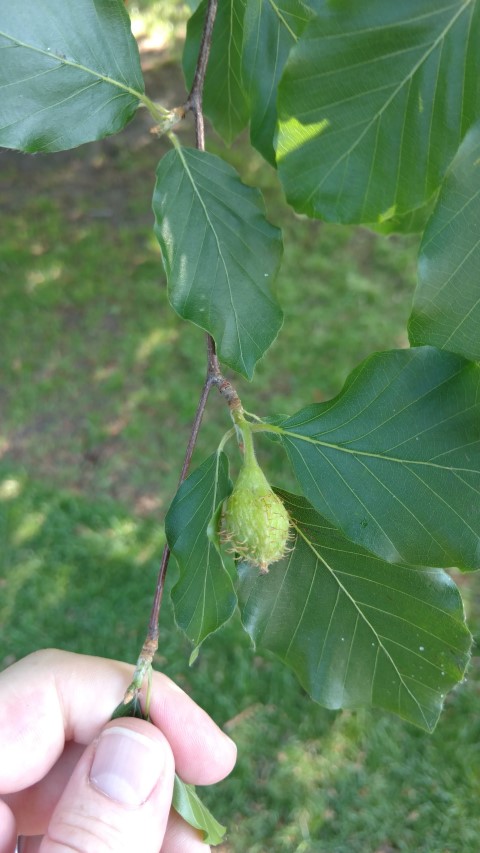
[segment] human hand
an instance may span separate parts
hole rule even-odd
[[[21,853],[131,853],[206,853],[210,850],[197,832],[170,809],[175,768],[185,782],[204,785],[214,783],[225,777],[235,765],[236,747],[203,710],[163,674],[153,673],[149,722],[134,718],[108,719],[132,677],[132,667],[124,663],[54,650],[34,652],[0,674],[0,853],[14,853],[17,835],[23,835]]]

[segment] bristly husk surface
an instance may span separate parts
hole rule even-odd
[[[290,531],[290,518],[282,501],[273,491],[256,459],[250,429],[242,430],[245,444],[244,461],[233,490],[225,505],[222,539],[241,559],[260,569],[261,573],[267,573],[270,565],[278,561],[286,554]]]

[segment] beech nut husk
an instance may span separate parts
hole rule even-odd
[[[281,499],[274,493],[260,467],[256,461],[243,466],[231,495],[226,501],[222,539],[243,560],[259,568],[261,573],[267,573],[270,565],[278,561],[286,554],[290,531],[290,521],[288,513]]]

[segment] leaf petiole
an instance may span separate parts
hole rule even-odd
[[[236,435],[237,431],[235,427],[233,427],[225,433],[222,438],[218,446],[217,451],[217,455],[220,455],[224,448],[227,442]]]

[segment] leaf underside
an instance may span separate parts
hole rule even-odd
[[[346,539],[313,509],[305,498],[278,491],[293,521],[295,536],[289,556],[271,567],[268,575],[261,576],[245,564],[241,566],[239,592],[243,623],[256,645],[271,650],[293,669],[302,684],[314,700],[329,708],[377,707],[392,712],[430,732],[437,722],[446,692],[462,678],[469,659],[471,637],[466,627],[461,599],[455,584],[443,570],[417,568],[387,563]]]
[[[247,126],[249,118],[249,111],[246,93],[242,81],[242,54],[243,24],[246,0],[230,0],[218,4],[203,91],[203,110],[217,131],[228,144]],[[201,42],[208,0],[203,0],[188,22],[183,58],[183,66],[187,87],[191,88]]]
[[[477,84],[480,74],[480,3],[476,0],[404,0],[400,4],[381,0],[345,0],[341,3],[316,0],[317,18],[308,25],[291,53],[280,84],[278,106],[280,120],[277,144],[277,163],[288,200],[300,212],[339,222],[376,222],[421,207],[437,189],[468,127],[480,116],[480,90]]]
[[[480,212],[480,123],[477,123],[467,134],[444,181],[433,215],[426,229],[420,249],[418,281],[409,328],[410,339],[413,345],[427,344],[458,353],[473,360],[480,360],[480,236],[479,232]]]
[[[193,786],[184,782],[175,774],[172,805],[181,817],[194,827],[202,831],[203,835],[203,840],[205,844],[217,845],[221,842],[227,828],[220,824],[201,801],[196,792]]]
[[[189,148],[170,151],[159,163],[153,205],[156,220],[155,231],[161,247],[168,281],[170,302],[179,315],[208,331],[215,340],[220,361],[248,378],[252,377],[255,365],[274,340],[282,324],[283,315],[272,289],[282,254],[281,232],[267,221],[260,192],[243,184],[235,170],[216,156]]]
[[[369,227],[378,233],[389,235],[398,233],[405,234],[411,234],[423,232],[433,212],[438,193],[434,193],[431,199],[420,207],[403,214],[399,214],[389,215],[386,219],[376,223],[369,223]]]
[[[350,376],[340,394],[328,403],[309,406],[281,423],[280,434],[304,494],[317,509],[351,539],[389,562],[405,562],[419,566],[457,567],[467,570],[480,569],[480,367],[458,356],[429,347],[376,354],[365,360]]]
[[[216,531],[209,531],[210,523],[217,509],[230,493],[231,485],[228,473],[228,461],[226,455],[214,453],[186,479],[179,489],[167,514],[165,525],[167,541],[179,567],[180,577],[171,592],[176,621],[197,648],[210,633],[215,631],[231,617],[237,602],[232,580],[234,569],[232,557],[222,555],[216,536]]]
[[[0,3],[0,145],[28,152],[50,152],[68,149],[117,132],[133,117],[144,89],[137,44],[130,30],[130,21],[123,4],[117,0],[47,0],[40,3],[29,0],[17,0],[13,3]]]
[[[242,55],[242,81],[248,96],[250,116],[250,137],[252,143],[271,164],[275,164],[275,153],[273,143],[277,119],[276,101],[278,84],[291,48],[297,41],[307,22],[312,18],[313,14],[300,0],[247,0],[246,6]]]

